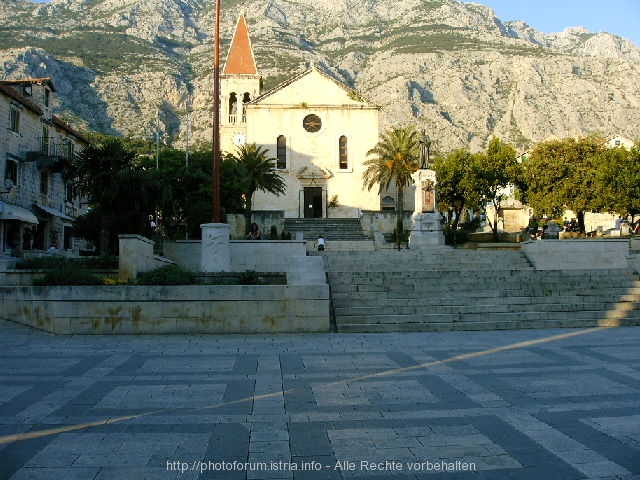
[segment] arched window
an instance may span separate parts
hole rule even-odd
[[[246,124],[246,104],[250,102],[251,100],[251,95],[247,92],[245,92],[243,96],[242,103],[242,118],[241,122]]]
[[[349,168],[348,156],[348,152],[347,137],[343,135],[339,139],[339,168],[344,170]]]
[[[236,95],[233,91],[229,96],[229,106],[228,104],[229,112],[229,123],[233,124],[237,123],[237,97]]]
[[[276,169],[286,169],[287,165],[286,158],[286,139],[283,135],[277,136],[277,141],[276,156],[277,160]]]

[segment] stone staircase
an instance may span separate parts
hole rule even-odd
[[[321,232],[327,241],[367,241],[372,240],[364,234],[360,221],[356,218],[325,218],[305,219],[298,218],[294,219],[285,219],[284,226],[284,230],[293,234],[297,232],[302,232],[304,240],[315,241]]]
[[[379,332],[574,327],[586,327],[602,325],[640,325],[640,282],[634,273],[624,270],[609,270],[535,271],[520,250],[468,250],[445,247],[434,247],[423,251],[404,250],[399,251],[351,252],[328,251],[323,254],[331,291],[332,304],[337,330],[341,332]]]

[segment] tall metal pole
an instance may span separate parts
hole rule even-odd
[[[216,0],[216,23],[214,45],[214,109],[213,132],[213,223],[220,223],[221,219],[220,208],[220,117],[220,14],[220,0]]]
[[[186,122],[187,120],[186,131],[186,136],[185,165],[189,167],[189,143],[191,130],[190,117],[191,102],[191,98],[192,97],[188,96],[187,101],[187,117]]]

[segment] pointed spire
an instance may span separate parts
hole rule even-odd
[[[226,74],[246,74],[253,75],[257,74],[257,68],[249,35],[245,16],[243,11],[239,17],[233,39],[231,44],[223,73]]]

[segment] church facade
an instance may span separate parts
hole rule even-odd
[[[221,149],[232,153],[245,143],[254,143],[266,149],[269,157],[276,159],[276,166],[286,184],[286,194],[278,196],[258,191],[253,201],[254,209],[280,211],[288,218],[358,217],[363,210],[381,210],[381,199],[376,188],[370,191],[364,189],[362,177],[367,153],[379,140],[379,108],[348,87],[314,66],[267,92],[262,93],[262,79],[256,65],[245,19],[241,14],[221,78]]]

